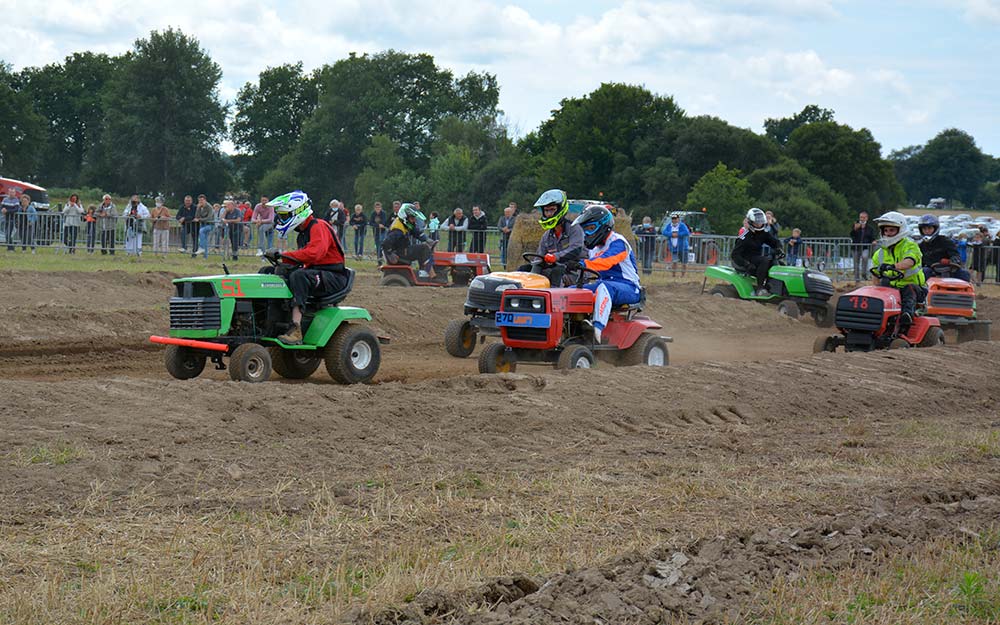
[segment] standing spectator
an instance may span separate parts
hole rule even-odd
[[[778,233],[780,230],[780,225],[777,221],[772,211],[768,210],[769,211],[765,211],[765,216],[767,220],[767,230],[776,238],[778,237]]]
[[[170,224],[171,218],[170,210],[164,204],[164,199],[158,196],[155,200],[155,207],[151,215],[153,234],[153,252],[165,255],[169,252]]]
[[[438,214],[436,211],[432,211],[428,218],[427,231],[428,239],[435,242],[439,240],[441,222]]]
[[[78,194],[72,194],[67,203],[61,211],[64,217],[63,230],[63,242],[70,254],[75,254],[78,233],[84,211],[79,202]]]
[[[260,202],[254,207],[251,221],[257,224],[258,232],[258,248],[257,256],[262,256],[266,250],[273,247],[274,225],[274,208],[268,205],[269,197],[261,195]]]
[[[131,197],[129,205],[124,209],[125,229],[125,250],[127,255],[134,255],[141,258],[143,240],[143,235],[145,231],[146,224],[150,217],[150,212],[141,202],[138,195],[134,193]]]
[[[984,246],[987,235],[982,232],[986,229],[981,227],[973,236],[972,240],[968,242],[968,246],[971,250],[972,261],[970,266],[970,270],[973,278],[977,286],[982,284],[986,265],[985,258],[985,250]]]
[[[354,213],[350,219],[350,225],[354,232],[354,250],[356,259],[361,259],[364,253],[364,241],[367,223],[367,217],[363,214],[363,204],[356,204],[354,207]]]
[[[343,243],[344,237],[344,230],[347,219],[342,203],[335,199],[330,201],[328,219],[329,223],[334,226],[334,231]]]
[[[995,274],[994,281],[996,282],[1000,282],[1000,230],[991,242],[992,246],[990,252],[995,263],[997,273]],[[983,238],[985,244],[990,241],[988,229],[985,226],[981,228],[984,230]],[[984,269],[984,280],[985,278],[985,267]]]
[[[958,251],[962,265],[964,266],[968,266],[967,247],[968,243],[966,234],[962,233],[957,238],[956,243],[956,247]]]
[[[803,246],[800,228],[794,228],[790,236],[785,240],[786,260],[787,265],[792,266],[797,266],[800,256],[804,266],[805,262],[805,256],[803,250]]]
[[[460,208],[455,208],[452,216],[449,216],[442,225],[442,229],[448,230],[448,252],[460,252],[464,251],[464,247],[465,233],[468,229],[468,218],[464,216],[464,211]]]
[[[183,199],[183,205],[178,211],[176,217],[180,227],[180,253],[187,253],[187,240],[189,233],[191,238],[191,244],[193,248],[197,247],[197,239],[198,229],[197,225],[194,221],[195,211],[192,195],[185,195]]]
[[[672,277],[676,277],[678,261],[681,265],[681,277],[685,276],[688,259],[690,230],[685,223],[681,221],[678,214],[675,213],[670,216],[670,223],[664,225],[661,234],[666,238],[668,247],[671,257],[671,265]]]
[[[239,205],[242,214],[242,220],[244,223],[241,241],[241,247],[248,248],[252,245],[253,241],[254,227],[252,223],[254,208],[245,198]]]
[[[474,205],[472,209],[472,215],[469,219],[469,231],[471,232],[470,253],[483,253],[485,248],[488,224],[488,218],[478,205]]]
[[[391,219],[395,219],[398,215],[399,210],[401,206],[401,201],[397,200],[393,201],[392,208],[392,212]]]
[[[508,208],[510,208],[514,217],[518,216],[518,207],[516,202],[511,201],[508,205]]]
[[[234,261],[238,260],[239,249],[243,230],[243,218],[244,212],[231,198],[224,201],[222,221],[227,232],[232,251],[232,258]]]
[[[20,197],[20,211],[18,214],[20,220],[18,228],[21,237],[22,251],[26,251],[27,247],[30,246],[32,255],[36,253],[36,248],[34,238],[34,234],[38,218],[36,207],[27,193],[23,193]]]
[[[8,187],[6,195],[0,204],[0,213],[2,213],[4,220],[4,227],[5,239],[8,251],[15,251],[13,243],[13,234],[16,227],[17,215],[21,210],[21,203],[17,197],[17,191],[12,187]],[[24,234],[19,232],[22,242],[24,241]]]
[[[867,278],[870,254],[870,249],[876,238],[875,230],[869,222],[869,216],[867,212],[862,211],[854,225],[851,232],[854,272],[854,280],[857,285],[863,278]]]
[[[388,225],[387,222],[388,218],[387,214],[383,211],[381,202],[374,202],[373,211],[369,219],[369,223],[372,229],[375,246],[377,255],[380,255],[381,246],[385,236]]]
[[[214,225],[213,236],[213,246],[215,250],[221,253],[223,249],[224,240],[226,236],[226,231],[225,216],[226,208],[222,205],[218,203],[213,203],[213,221]]]
[[[86,245],[88,254],[93,254],[95,244],[97,223],[96,210],[96,206],[92,205],[87,207],[87,211],[83,218],[85,225],[85,229]]]
[[[198,202],[195,213],[194,221],[198,228],[198,248],[192,254],[192,258],[195,258],[197,254],[204,254],[204,259],[208,258],[209,237],[215,227],[213,219],[214,219],[213,207],[207,203],[207,197],[203,194],[199,194],[198,198]]]
[[[512,202],[503,210],[503,214],[498,220],[497,225],[500,235],[501,266],[506,267],[507,263],[507,251],[511,234],[516,220],[514,213],[516,209],[516,205]]]
[[[115,206],[112,201],[110,195],[104,194],[102,199],[102,203],[98,206],[97,215],[99,224],[100,234],[101,254],[105,255],[109,253],[113,256],[115,253],[117,214]]]
[[[652,273],[652,265],[655,254],[657,231],[650,216],[644,216],[642,223],[633,227],[633,232],[636,236],[638,240],[638,245],[644,274],[648,275]]]

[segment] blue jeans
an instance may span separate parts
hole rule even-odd
[[[203,250],[204,258],[208,259],[208,251],[209,243],[208,238],[215,228],[214,224],[201,226],[199,230],[199,247]],[[196,256],[193,252],[192,257]]]
[[[274,231],[273,224],[262,224],[259,226],[258,237],[259,248],[264,251],[273,247],[273,243]]]

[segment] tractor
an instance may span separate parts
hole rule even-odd
[[[958,265],[942,262],[930,266],[934,275],[927,280],[926,314],[936,317],[943,329],[956,329],[958,343],[974,340],[990,340],[991,330],[991,321],[977,318],[975,288],[970,282],[952,277],[958,269]]]
[[[436,275],[434,278],[424,277],[409,264],[384,264],[379,267],[382,275],[378,285],[399,287],[416,286],[467,286],[475,277],[490,274],[490,256],[485,253],[472,253],[433,251],[433,264]]]

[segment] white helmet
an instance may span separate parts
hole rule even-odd
[[[312,214],[311,203],[307,195],[299,190],[276,197],[267,204],[275,209],[275,230],[279,238],[283,239],[287,238],[289,232],[307,219]]]
[[[888,247],[893,245],[904,238],[906,234],[905,229],[906,218],[900,213],[896,211],[890,211],[875,219],[876,226],[879,230],[880,238],[880,244],[884,247]],[[886,236],[882,231],[883,226],[894,226],[898,229],[896,234],[892,236]]]
[[[758,232],[764,230],[767,226],[767,219],[763,210],[754,206],[753,208],[749,209],[746,215],[747,227],[752,231]]]

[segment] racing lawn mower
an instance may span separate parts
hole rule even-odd
[[[382,277],[379,282],[380,286],[397,286],[401,287],[414,286],[465,286],[475,277],[490,273],[490,258],[488,253],[443,252],[433,251],[433,265],[436,274],[435,278],[423,277],[409,264],[385,264],[380,267]]]
[[[169,301],[170,327],[169,336],[150,336],[150,342],[167,345],[165,356],[166,369],[173,377],[181,380],[194,378],[201,374],[208,359],[220,370],[228,369],[233,381],[260,382],[268,380],[272,371],[288,379],[307,379],[323,362],[331,378],[342,384],[367,383],[377,374],[380,363],[380,344],[389,340],[377,336],[361,322],[372,320],[366,309],[339,305],[352,289],[355,273],[349,268],[347,284],[341,291],[308,301],[302,319],[303,340],[301,345],[289,345],[276,339],[291,327],[292,293],[280,275],[264,273],[230,275],[224,264],[225,275],[173,279],[176,294]]]
[[[495,313],[500,310],[502,294],[509,289],[541,289],[550,287],[549,279],[545,275],[524,271],[511,271],[509,272],[496,272],[474,278],[468,288],[464,309],[465,319],[457,319],[450,321],[445,330],[445,349],[451,355],[458,358],[468,357],[474,351],[477,340],[484,343],[487,336],[501,336],[495,322]],[[535,259],[544,260],[541,255],[526,253],[522,257],[529,262]]]
[[[661,325],[639,314],[645,301],[644,289],[639,303],[614,308],[603,332],[601,344],[595,344],[590,322],[596,294],[581,287],[588,275],[599,276],[595,271],[581,268],[576,288],[510,289],[503,291],[500,309],[495,315],[495,324],[499,328],[502,341],[491,343],[481,352],[478,363],[480,373],[514,372],[520,363],[553,364],[559,369],[593,368],[597,359],[622,366],[634,365],[665,366],[669,364],[668,342],[673,340],[652,331],[662,329]]]
[[[821,336],[814,341],[813,352],[834,352],[839,347],[844,347],[846,351],[872,351],[878,349],[892,349],[914,347],[930,347],[944,344],[945,338],[938,319],[927,315],[916,315],[908,328],[900,328],[901,300],[899,290],[891,286],[891,282],[902,278],[904,274],[891,264],[871,268],[871,273],[880,281],[879,286],[865,286],[843,295],[838,300],[834,322],[841,334],[833,336]]]
[[[702,289],[703,294],[709,277],[727,282],[711,287],[709,294],[717,297],[741,299],[776,305],[779,313],[792,318],[797,318],[803,313],[809,313],[818,327],[831,327],[833,323],[833,308],[829,301],[835,290],[830,277],[815,269],[785,265],[780,262],[784,254],[774,253],[776,262],[770,267],[768,284],[770,296],[755,296],[756,277],[728,266],[706,266]]]
[[[949,262],[942,262],[931,265],[931,269],[935,275],[927,280],[928,293],[926,303],[926,314],[937,317],[943,329],[956,329],[958,343],[975,340],[990,340],[992,321],[977,319],[975,288],[970,282],[953,277],[961,267]]]

